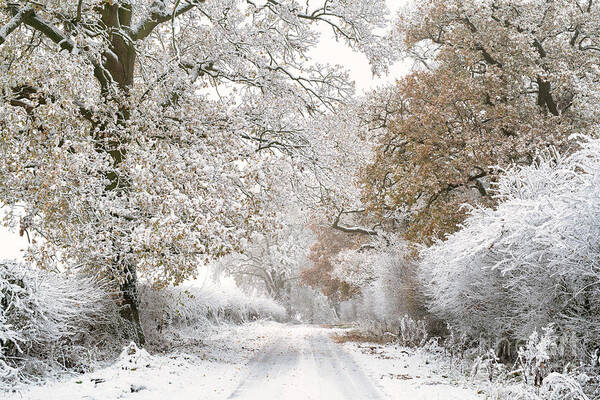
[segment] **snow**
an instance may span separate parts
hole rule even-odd
[[[23,260],[23,252],[28,246],[26,235],[20,236],[15,229],[10,229],[0,224],[0,258],[5,259]],[[0,203],[0,221],[3,221],[6,216],[7,208]]]
[[[301,326],[283,327],[277,338],[249,363],[248,372],[229,398],[234,399],[295,399],[316,400],[320,399],[337,400],[356,398],[363,399],[384,399],[382,394],[349,355],[336,346],[328,336],[329,330],[317,327]]]
[[[150,400],[175,399],[303,399],[347,399],[474,400],[479,398],[474,389],[459,384],[458,377],[443,371],[443,367],[437,356],[422,350],[416,351],[391,345],[360,344],[352,343],[338,344],[331,339],[332,335],[341,331],[316,326],[284,324],[260,321],[238,326],[227,325],[207,333],[202,341],[192,342],[173,353],[151,355],[133,344],[125,347],[119,359],[111,365],[92,372],[39,386],[20,387],[7,395],[6,400],[27,399],[73,399],[109,400],[120,399]]]
[[[195,345],[185,347],[174,353],[147,355],[128,354],[128,345],[120,357],[113,365],[92,372],[39,386],[22,387],[9,394],[6,400],[26,399],[35,400],[50,399],[73,400],[78,399],[101,400],[127,399],[146,400],[160,400],[170,397],[176,399],[201,398],[209,400],[226,398],[247,362],[259,348],[263,347],[274,335],[268,334],[277,324],[266,322],[259,322],[251,324],[238,326],[229,326],[216,332],[208,333],[209,337]],[[133,368],[128,360],[139,360]]]
[[[473,387],[464,381],[464,375],[457,371],[449,370],[447,365],[438,354],[433,354],[423,349],[412,349],[399,346],[394,344],[382,345],[371,343],[346,343],[342,346],[366,372],[372,380],[377,382],[377,386],[391,399],[430,400],[473,400],[482,398]]]
[[[152,365],[153,359],[151,355],[143,348],[139,349],[135,342],[131,342],[128,346],[124,347],[119,357],[117,364],[123,370],[136,370],[142,368],[148,368]]]

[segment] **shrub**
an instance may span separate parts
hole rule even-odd
[[[553,323],[559,335],[574,335],[587,346],[600,342],[600,219],[600,140],[585,139],[579,151],[566,158],[554,153],[547,153],[531,166],[511,168],[505,171],[495,186],[499,204],[496,209],[477,207],[472,209],[461,230],[421,252],[420,274],[426,286],[429,309],[461,331],[475,337],[482,335],[487,338],[510,338],[515,341],[526,340],[530,332]]]
[[[105,288],[93,279],[78,275],[66,276],[60,273],[37,270],[16,262],[2,261],[0,265],[0,388],[6,388],[21,380],[34,380],[44,375],[67,369],[82,370],[88,369],[92,359],[121,346],[112,346],[124,328],[118,314],[118,310],[113,300]]]
[[[271,319],[280,321],[286,319],[287,315],[284,307],[272,300],[264,297],[254,297],[248,296],[236,288],[228,288],[209,284],[205,284],[201,287],[188,285],[172,286],[158,290],[145,285],[140,288],[141,308],[141,319],[147,339],[151,344],[169,345],[167,336],[176,336],[181,328],[189,327],[201,329],[220,322],[241,323],[259,319]]]
[[[518,350],[517,370],[511,371],[503,370],[495,358],[494,352],[490,350],[488,359],[493,361],[487,364],[490,372],[490,382],[494,374],[494,366],[497,367],[498,381],[490,384],[488,392],[491,398],[499,400],[505,399],[558,400],[588,400],[592,398],[598,398],[598,383],[584,372],[594,372],[589,367],[574,365],[565,362],[564,346],[560,337],[555,334],[554,330],[551,326],[543,329],[543,334],[534,331],[529,338]],[[481,360],[481,356],[476,362],[474,369],[478,368],[477,363]]]

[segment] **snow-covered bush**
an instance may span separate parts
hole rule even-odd
[[[399,318],[378,320],[376,319],[359,319],[354,323],[360,333],[365,337],[371,338],[375,341],[394,342],[406,347],[424,347],[430,337],[427,324],[424,320],[416,320],[407,315],[405,315]]]
[[[291,291],[290,295],[291,313],[291,317],[298,321],[303,321],[309,323],[329,323],[336,318],[335,313],[327,297],[319,290],[306,286],[295,285]]]
[[[425,346],[430,338],[426,322],[422,320],[416,320],[405,314],[403,317],[392,319],[385,319],[381,320],[369,318],[361,318],[354,322],[354,326],[357,332],[352,332],[351,336],[358,332],[356,336],[366,341],[381,342],[389,343],[393,342],[405,347],[409,347],[416,348]]]
[[[479,207],[471,210],[460,231],[422,251],[420,274],[425,283],[431,311],[453,325],[460,331],[469,333],[473,338],[482,335],[488,338],[524,340],[535,330],[553,323],[559,335],[575,335],[585,346],[600,342],[600,200],[600,141],[583,138],[579,151],[568,157],[562,157],[555,153],[546,154],[531,166],[511,168],[505,171],[495,186],[499,204],[496,209]]]
[[[530,385],[500,383],[492,384],[486,391],[487,399],[494,400],[591,400],[595,397],[590,397],[585,394],[581,386],[575,378],[561,373],[551,373],[542,387],[538,388]]]
[[[477,357],[472,366],[472,378],[478,373],[484,372],[489,382],[486,390],[489,399],[502,400],[585,400],[598,398],[598,393],[597,377],[590,376],[585,373],[594,371],[587,366],[565,362],[565,351],[564,336],[558,336],[551,325],[542,329],[542,334],[535,330],[518,350],[518,356],[512,370],[506,367],[511,365],[501,364],[494,350],[490,349],[485,353]]]
[[[523,375],[525,383],[531,382],[536,386],[540,386],[546,376],[552,356],[557,353],[557,340],[551,327],[546,327],[542,336],[536,330],[530,336],[525,346],[520,347],[518,351],[518,360],[523,370]]]
[[[415,320],[406,315],[399,320],[398,327],[398,340],[403,346],[414,347],[423,347],[429,338],[427,326],[423,320]]]
[[[432,334],[437,335],[440,329],[439,324],[426,310],[423,289],[417,275],[417,265],[412,256],[411,250],[407,243],[397,238],[374,240],[370,247],[356,250],[346,250],[337,255],[334,273],[339,277],[360,288],[360,296],[351,301],[352,308],[343,315],[348,319],[355,320],[360,331],[370,337],[397,341],[406,347],[422,346]]]
[[[569,375],[553,372],[547,376],[544,382],[541,393],[543,399],[556,400],[591,400],[584,391],[579,381],[575,378]]]
[[[91,360],[110,348],[123,329],[115,302],[103,287],[90,278],[76,275],[66,276],[60,273],[41,271],[16,262],[0,261],[0,388],[9,386],[20,380],[30,380],[43,375],[66,369],[84,370],[88,368]]]
[[[227,287],[209,283],[199,286],[183,285],[156,290],[149,286],[142,286],[140,290],[141,304],[141,320],[147,339],[150,343],[164,342],[164,335],[169,331],[173,332],[179,329],[189,327],[202,329],[210,325],[225,322],[241,323],[259,319],[271,319],[280,321],[286,318],[285,308],[271,299],[264,297],[248,296],[236,287]]]

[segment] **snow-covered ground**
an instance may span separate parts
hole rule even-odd
[[[150,355],[134,346],[125,349],[117,362],[110,366],[92,372],[42,386],[21,387],[6,396],[7,400],[26,399],[82,399],[97,400],[130,399],[262,399],[321,399],[332,400],[345,399],[470,400],[479,398],[474,389],[459,386],[458,382],[445,374],[435,357],[423,351],[416,352],[391,345],[385,346],[353,343],[337,344],[331,338],[332,330],[315,326],[282,324],[271,322],[258,322],[239,326],[231,326],[216,331],[194,344],[190,342],[175,353],[163,355],[158,354]]]
[[[411,349],[392,344],[383,345],[368,343],[354,343],[350,342],[343,344],[344,350],[352,355],[357,364],[360,365],[381,391],[386,394],[388,399],[409,400],[468,400],[483,399],[471,385],[466,385],[464,375],[457,370],[450,370],[445,362],[441,361],[439,357],[423,349]]]
[[[113,365],[61,381],[38,386],[24,387],[7,396],[7,400],[27,399],[36,400],[73,400],[77,399],[98,400],[133,399],[157,400],[170,399],[222,399],[227,398],[245,370],[245,366],[254,356],[257,351],[265,346],[281,332],[281,324],[260,322],[240,326],[230,325],[224,326],[216,332],[207,333],[207,337],[194,342],[187,339],[175,352],[168,354],[123,354]]]

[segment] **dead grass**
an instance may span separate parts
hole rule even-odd
[[[363,332],[355,331],[350,331],[340,334],[332,334],[331,337],[335,342],[340,343],[352,342],[361,343],[370,343],[385,344],[393,342],[395,339],[395,337],[387,335],[383,336],[368,334]]]
[[[332,329],[348,329],[353,327],[353,325],[349,323],[343,323],[333,324],[329,323],[331,324],[320,324],[319,326],[323,328]]]

